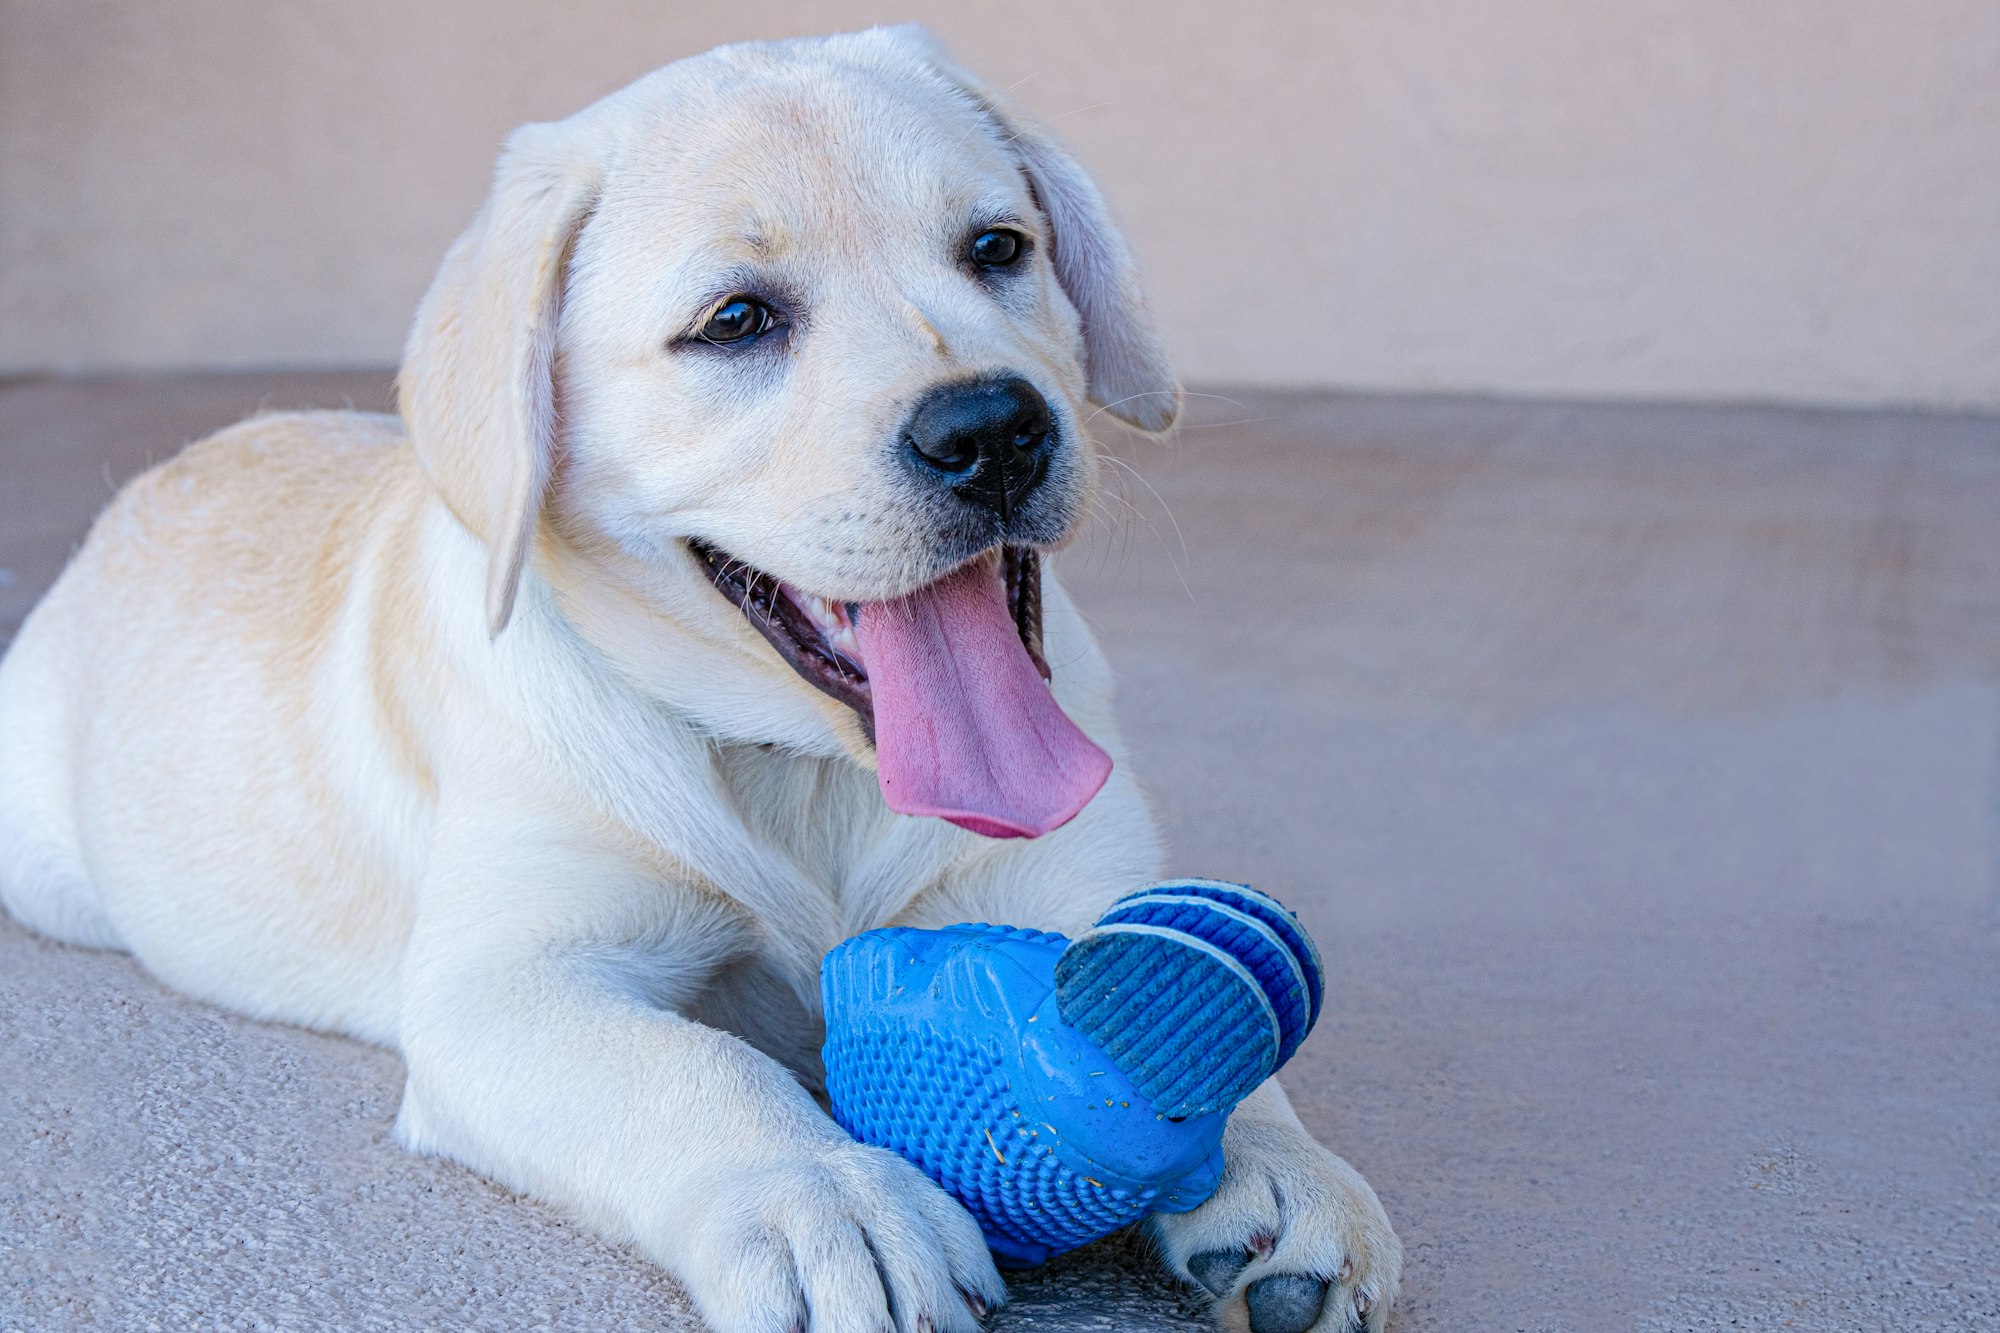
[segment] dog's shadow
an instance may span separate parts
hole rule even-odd
[[[1147,1329],[1170,1333],[1205,1333],[1213,1327],[1205,1297],[1168,1276],[1153,1254],[1146,1240],[1135,1227],[1031,1270],[1005,1273],[1010,1297],[1008,1306],[991,1316],[986,1327],[993,1333],[1009,1333],[1013,1330],[1084,1331]]]

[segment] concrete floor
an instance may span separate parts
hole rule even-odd
[[[1243,394],[1204,400],[1175,444],[1130,443],[1099,527],[1060,565],[1122,672],[1126,724],[1184,870],[1252,879],[1300,907],[1334,973],[1327,1016],[1285,1077],[1308,1123],[1372,1179],[1409,1248],[1400,1330],[2000,1329],[2000,904],[1994,872],[2000,789],[2000,419]],[[402,1156],[388,1139],[401,1073],[392,1054],[235,1019],[169,995],[125,959],[56,948],[0,923],[0,1328],[690,1328],[673,1284],[634,1259],[451,1165]],[[33,382],[0,389],[0,639],[12,631],[116,480],[259,405],[383,405],[387,376],[290,376],[83,385]],[[1196,1329],[1200,1310],[1117,1242],[1022,1280],[995,1329]]]

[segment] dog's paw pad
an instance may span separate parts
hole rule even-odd
[[[1321,1316],[1330,1284],[1320,1279],[1299,1275],[1277,1275],[1254,1282],[1247,1288],[1246,1297],[1251,1333],[1305,1333]]]
[[[1191,1275],[1214,1297],[1223,1298],[1230,1292],[1239,1276],[1252,1257],[1249,1252],[1236,1250],[1213,1250],[1194,1255],[1187,1260],[1187,1267]]]

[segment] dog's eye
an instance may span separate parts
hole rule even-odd
[[[983,268],[1002,268],[1013,264],[1026,250],[1022,233],[1008,229],[993,229],[980,233],[971,241],[970,256],[973,262]]]
[[[736,343],[751,339],[768,331],[776,322],[776,317],[769,307],[752,298],[737,295],[713,310],[702,326],[698,335],[703,341],[720,344]]]

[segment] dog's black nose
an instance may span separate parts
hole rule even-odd
[[[1004,521],[1046,475],[1053,418],[1047,401],[1025,378],[1009,377],[937,386],[917,403],[904,429],[903,439],[918,461],[964,499],[991,509]]]

